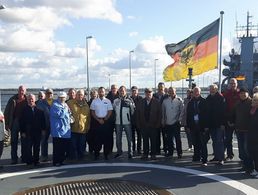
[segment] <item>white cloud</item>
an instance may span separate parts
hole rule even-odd
[[[136,18],[136,17],[131,15],[127,16],[127,18],[131,20],[137,19]]]
[[[68,0],[31,0],[21,1],[19,2],[12,0],[9,1],[4,4],[9,8],[10,7],[23,7],[21,6],[32,8],[34,9],[38,7],[47,7],[53,9],[54,13],[58,13],[58,15],[63,16],[63,17],[68,16],[72,18],[89,18],[102,19],[109,20],[113,22],[120,23],[122,22],[122,16],[115,8],[115,1],[111,0],[78,0],[74,1]]]
[[[131,32],[129,33],[129,37],[131,37],[138,36],[138,32],[134,31],[135,32]]]
[[[75,18],[91,18],[109,20],[113,22],[120,23],[122,22],[122,15],[116,10],[114,1],[110,0],[80,0],[76,1],[64,0],[37,0],[39,1],[34,0],[20,1],[11,0],[3,3],[8,7],[5,9],[0,11],[0,20],[2,21],[0,31],[0,51],[10,52],[16,51],[25,52],[23,51],[42,52],[46,52],[55,53],[56,42],[54,34],[57,29],[66,25],[71,25],[70,19]],[[80,56],[81,51],[77,49],[73,51],[64,51],[60,53],[71,55],[71,57]],[[90,45],[98,47],[97,43],[94,45],[94,40],[90,40]],[[98,50],[101,48],[93,48],[93,50]]]

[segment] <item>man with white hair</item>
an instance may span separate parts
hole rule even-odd
[[[207,143],[209,139],[209,136],[207,120],[207,108],[206,101],[200,94],[201,90],[198,86],[193,89],[193,97],[189,103],[187,109],[187,127],[191,129],[190,130],[192,137],[194,148],[193,162],[198,162],[201,160],[203,166],[207,166],[207,160],[208,154],[207,147]]]
[[[33,163],[35,167],[39,163],[40,141],[42,132],[45,131],[45,119],[43,111],[42,111],[36,107],[35,101],[36,101],[35,95],[31,94],[29,94],[27,99],[28,105],[26,105],[22,112],[22,117],[21,115],[20,121],[21,135],[24,140],[23,144],[24,150],[25,151],[24,158],[25,162],[29,165]]]

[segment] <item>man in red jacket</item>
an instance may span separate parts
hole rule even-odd
[[[234,156],[232,143],[233,137],[233,133],[235,129],[235,127],[233,124],[233,112],[234,108],[239,101],[240,100],[239,95],[239,91],[237,87],[237,81],[235,78],[231,78],[229,82],[229,88],[223,94],[224,98],[225,96],[226,104],[226,111],[225,115],[226,119],[226,123],[225,128],[226,128],[225,133],[225,149],[227,149],[227,156],[225,160],[232,160]]]

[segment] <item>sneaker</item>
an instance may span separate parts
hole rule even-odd
[[[255,170],[254,170],[249,174],[252,176],[258,176],[258,172]]]
[[[193,148],[188,148],[187,151],[191,152],[192,150],[193,152]]]

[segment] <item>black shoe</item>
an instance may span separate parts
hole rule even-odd
[[[173,155],[173,153],[167,153],[166,152],[165,157],[172,157]]]
[[[182,158],[182,154],[179,154],[178,157],[178,159],[181,159]]]
[[[105,161],[106,160],[108,160],[108,155],[106,153],[104,156]]]
[[[214,162],[219,161],[215,158],[211,158],[213,159],[209,160],[209,162]]]
[[[12,160],[11,163],[13,165],[17,164],[18,162],[18,160]]]
[[[225,161],[231,161],[233,158],[233,156],[227,156],[225,159]]]
[[[39,166],[40,164],[40,162],[34,162],[34,166]]]
[[[144,154],[141,156],[142,161],[143,160],[144,160],[148,159],[148,155]]]
[[[137,155],[141,155],[141,153],[142,155],[141,150],[137,150]]]
[[[220,166],[224,165],[224,161],[222,159],[220,162],[219,160],[216,164]]]
[[[128,159],[132,159],[132,155],[130,154],[128,154]]]
[[[98,160],[99,158],[99,153],[95,153],[94,156],[94,160]]]
[[[156,158],[157,160],[156,155],[151,155],[151,160],[156,160]]]
[[[115,158],[117,158],[122,155],[117,153],[114,157]]]

